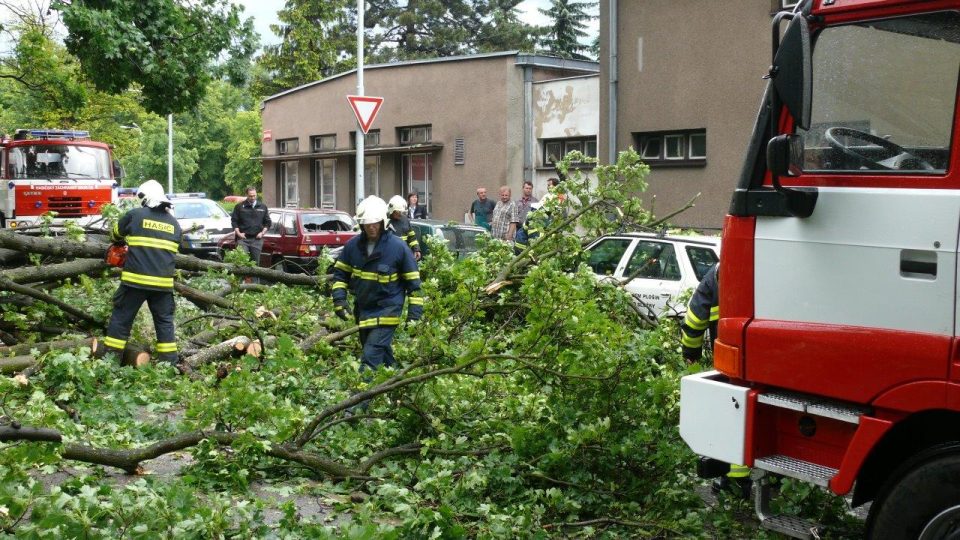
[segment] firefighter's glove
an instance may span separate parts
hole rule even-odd
[[[346,312],[345,306],[341,305],[336,305],[334,311],[335,315],[340,319],[344,321],[348,321],[348,316]]]

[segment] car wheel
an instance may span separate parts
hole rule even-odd
[[[924,461],[889,479],[871,507],[867,522],[866,537],[874,539],[916,539],[927,540],[947,538],[957,538],[960,534],[960,450]]]

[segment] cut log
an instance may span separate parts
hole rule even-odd
[[[191,337],[187,341],[191,344],[205,346],[209,345],[218,336],[221,331],[239,328],[241,323],[239,321],[231,320],[220,320],[215,322],[212,329],[205,330]]]
[[[52,238],[36,237],[0,230],[0,247],[27,253],[35,253],[66,258],[104,258],[107,244],[92,242],[80,242],[64,237]],[[225,271],[238,276],[263,278],[275,282],[291,285],[318,286],[326,283],[326,278],[304,274],[291,274],[266,268],[242,266],[201,259],[191,256],[177,254],[174,259],[176,267],[183,270],[195,271],[218,270]]]
[[[183,364],[191,370],[205,364],[226,359],[227,357],[239,356],[245,353],[251,342],[251,338],[244,336],[237,336],[203,350],[184,359]]]
[[[0,248],[0,265],[9,266],[26,262],[27,258],[26,253],[17,250]]]
[[[329,330],[325,327],[321,327],[305,338],[300,343],[300,347],[302,351],[306,352],[310,351],[325,338],[329,334]]]
[[[23,355],[0,359],[0,373],[5,374],[11,374],[20,372],[29,368],[36,363],[36,358],[31,355]]]
[[[6,278],[13,282],[21,284],[61,280],[89,274],[101,274],[110,267],[101,259],[78,259],[69,262],[47,265],[39,267],[29,266],[7,270],[0,273],[0,278]]]
[[[265,292],[270,289],[267,285],[248,283],[242,283],[226,287],[214,293],[218,296],[223,297],[234,293],[244,291],[261,292]]]
[[[124,349],[121,360],[121,365],[129,367],[138,368],[148,365],[151,358],[150,353],[138,347],[129,345]]]
[[[3,330],[0,330],[0,341],[2,341],[4,346],[9,346],[18,344],[22,341],[15,336]]]
[[[0,356],[9,356],[31,354],[32,349],[41,354],[57,349],[70,350],[82,347],[87,347],[91,349],[91,354],[97,351],[98,343],[97,338],[88,338],[32,343],[26,343],[5,347],[0,347]]]

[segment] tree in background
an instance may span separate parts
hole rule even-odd
[[[90,0],[53,0],[51,8],[59,11],[68,32],[65,42],[67,49],[79,59],[83,72],[98,89],[111,93],[120,93],[136,84],[141,88],[143,105],[147,110],[159,114],[184,111],[198,104],[213,76],[211,67],[222,53],[242,57],[252,53],[250,37],[243,33],[252,31],[252,24],[241,24],[239,7],[226,0],[195,0],[188,3],[175,0],[113,0],[109,2]]]
[[[281,43],[264,47],[263,53],[257,60],[259,71],[254,77],[252,94],[262,97],[317,80],[341,71],[345,71],[354,65],[353,55],[342,52],[356,49],[355,37],[330,31],[335,27],[347,25],[348,0],[330,0],[319,2],[312,0],[287,0],[285,7],[278,11],[279,25],[271,25],[271,30],[281,39]]]
[[[551,5],[548,9],[539,8],[540,13],[550,18],[552,22],[548,27],[544,42],[549,52],[561,57],[587,60],[591,58],[584,54],[592,51],[591,47],[580,43],[581,39],[587,37],[587,22],[595,17],[587,11],[597,6],[598,2],[579,0],[551,0]]]
[[[241,194],[247,185],[260,185],[263,174],[262,164],[258,159],[261,154],[261,143],[260,139],[262,129],[261,118],[258,111],[240,111],[230,120],[228,140],[232,141],[226,152],[226,163],[223,173],[225,185],[232,194]]]
[[[168,145],[167,132],[167,118],[155,115],[149,115],[140,126],[140,133],[132,132],[132,136],[138,137],[139,145],[138,151],[123,161],[126,171],[125,185],[135,186],[148,179],[156,179],[166,188],[168,175],[167,152]],[[199,167],[199,150],[191,144],[188,131],[174,127],[174,191],[190,191],[193,187],[191,179]]]
[[[509,50],[533,50],[540,30],[520,21],[516,9],[521,0],[368,0],[365,15],[365,45],[367,61],[375,62],[444,57],[456,55]],[[287,0],[285,7],[278,13],[282,24],[273,26],[272,30],[283,40],[279,45],[267,47],[257,64],[264,70],[263,78],[254,83],[253,94],[262,97],[346,71],[355,67],[357,15],[355,2],[351,0],[332,0],[325,2],[305,0]]]

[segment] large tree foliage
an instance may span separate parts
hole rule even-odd
[[[68,31],[65,41],[68,50],[79,59],[84,72],[99,89],[112,93],[119,93],[135,84],[141,86],[143,103],[147,110],[160,114],[184,111],[198,104],[211,78],[211,67],[222,53],[229,52],[242,57],[252,53],[250,40],[242,32],[253,27],[241,24],[238,7],[225,0],[55,0],[51,6],[60,12]]]
[[[346,0],[329,0],[322,2],[310,0],[287,0],[285,7],[277,12],[280,24],[271,25],[271,29],[281,40],[280,44],[267,46],[257,61],[262,74],[254,79],[253,95],[265,96],[323,78],[352,66],[356,47],[355,37],[341,33],[333,32],[334,27],[347,25],[348,6],[357,4]]]
[[[539,8],[540,13],[549,17],[551,21],[544,39],[547,50],[553,54],[567,58],[589,59],[584,53],[592,52],[591,46],[583,44],[579,41],[587,36],[587,22],[594,18],[588,11],[596,7],[598,2],[579,0],[552,0],[548,9]]]
[[[261,136],[262,126],[259,111],[241,111],[231,119],[228,129],[230,145],[226,150],[226,164],[223,171],[223,177],[227,190],[235,194],[240,194],[249,185],[259,186],[263,175],[262,163],[257,159],[261,154]]]
[[[533,50],[539,30],[519,20],[516,7],[522,0],[368,0],[364,20],[366,61],[374,62],[443,57],[455,55],[510,50]],[[355,67],[357,17],[356,2],[349,0],[319,2],[304,0],[289,0],[279,13],[281,24],[272,28],[282,41],[279,45],[268,47],[258,63],[265,71],[264,78],[255,85],[254,95],[265,96],[319,79]]]

